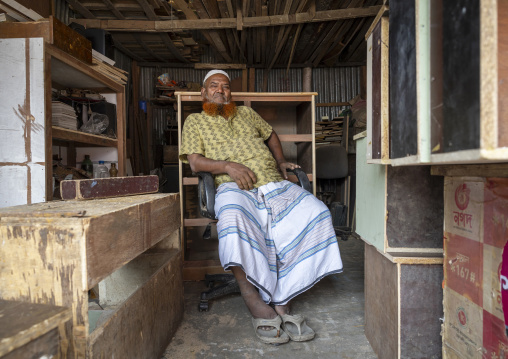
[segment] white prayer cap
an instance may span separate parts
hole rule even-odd
[[[230,80],[230,78],[228,74],[224,71],[215,69],[216,70],[212,70],[207,73],[203,81],[203,86],[204,88],[207,79],[211,76],[217,74],[221,74],[225,76]]]

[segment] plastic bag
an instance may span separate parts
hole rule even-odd
[[[84,132],[98,135],[103,133],[107,129],[109,125],[109,119],[107,115],[103,114],[96,113],[92,113],[89,119],[86,123],[81,126],[80,130]]]

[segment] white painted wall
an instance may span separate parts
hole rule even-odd
[[[5,207],[45,201],[45,133],[44,120],[45,112],[44,89],[44,45],[42,37],[30,39],[0,39],[0,189],[0,207]],[[30,131],[26,132],[29,127]]]

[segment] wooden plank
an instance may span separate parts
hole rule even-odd
[[[98,282],[130,260],[167,237],[180,226],[180,211],[178,207],[179,194],[152,194],[147,195],[101,200],[113,203],[123,201],[127,204],[130,199],[133,203],[121,211],[109,213],[97,218],[90,218],[90,226],[86,232],[87,240],[86,244],[87,252],[88,287],[93,288]],[[113,222],[115,226],[115,238],[103,236],[111,227]],[[77,202],[81,204],[97,202],[93,201]],[[105,258],[110,258],[106,262]]]
[[[92,67],[50,44],[45,45],[46,53],[52,57],[52,80],[63,85],[67,85],[66,81],[73,80],[71,79],[66,79],[65,74],[69,77],[75,77],[81,75],[81,77],[94,79],[97,87],[107,87],[113,92],[121,92],[124,90],[124,86],[114,81],[108,77],[94,70]],[[62,73],[61,78],[56,78],[57,76],[56,70],[58,70],[57,66],[59,66]],[[69,83],[70,87],[83,88],[85,86],[79,86],[79,84]],[[53,60],[57,58],[57,62]]]
[[[398,350],[398,320],[399,316],[398,307],[398,265],[392,263],[382,255],[372,246],[365,244],[365,334],[373,349],[380,358],[398,358],[399,351]]]
[[[2,357],[2,359],[13,359],[36,358],[56,358],[61,357],[61,353],[59,332],[57,328],[56,328],[44,334],[21,347],[16,349]]]
[[[228,273],[219,265],[214,266],[194,267],[183,267],[183,281],[200,281],[204,280],[206,274],[221,274]]]
[[[508,117],[508,64],[505,60],[508,55],[508,44],[505,40],[508,33],[508,2],[497,2],[497,23],[498,29],[497,40],[497,51],[498,89],[498,111],[497,115],[498,127],[498,147],[508,147],[508,121],[504,120]],[[494,113],[494,118],[497,116]]]
[[[431,166],[431,175],[439,176],[456,177],[508,177],[508,164],[504,163],[500,163],[498,164],[483,164],[455,165],[449,165]]]
[[[55,126],[52,126],[53,138],[63,140],[69,141],[73,141],[80,144],[85,144],[102,146],[109,147],[117,147],[118,140],[103,136],[85,133],[80,131],[76,131]]]
[[[168,258],[163,265],[149,278],[143,286],[128,298],[108,320],[90,335],[87,357],[92,358],[161,358],[166,348],[177,329],[183,317],[184,309],[184,301],[181,264],[181,251],[174,250],[166,254],[158,254]],[[143,257],[151,256],[148,254]]]
[[[199,19],[191,12],[194,16],[183,20],[160,21],[142,20],[131,21],[129,20],[102,20],[94,19],[90,17],[83,19],[74,19],[73,21],[86,27],[103,29],[109,31],[132,31],[141,32],[154,31],[169,32],[189,30],[201,30],[238,29],[238,20],[233,18],[209,19],[211,18]],[[242,28],[250,28],[276,26],[291,25],[318,22],[324,22],[366,17],[371,17],[376,16],[380,9],[380,6],[369,6],[371,7],[332,10],[322,11],[316,11],[314,18],[307,12],[295,14],[277,15],[254,17],[242,17]],[[175,0],[175,4],[181,1],[185,4],[184,0]]]
[[[43,304],[38,304],[13,301],[0,300],[0,317],[3,323],[0,327],[0,357],[5,358],[4,355],[11,353],[29,343],[44,335],[68,321],[72,317],[70,308],[66,308]],[[57,342],[53,343],[57,347],[58,339],[58,330],[57,333]],[[27,354],[26,347],[23,353]]]
[[[209,224],[210,223],[215,223],[218,221],[205,218],[186,218],[188,219],[184,219],[184,225],[185,227],[200,226],[205,226]]]
[[[0,1],[9,6],[25,16],[26,16],[32,20],[36,21],[41,19],[44,17],[49,15],[48,10],[44,5],[40,6],[42,4],[38,4],[40,5],[35,9],[42,12],[38,13],[30,8],[25,7],[22,3],[26,5],[26,1],[4,0]],[[42,15],[42,13],[43,12],[46,14]],[[37,3],[33,4],[37,6]]]
[[[225,70],[230,69],[247,69],[246,64],[211,64],[201,63],[197,63],[193,65],[195,69],[210,69],[208,70],[217,69]]]
[[[150,176],[121,177],[111,178],[102,178],[78,180],[70,180],[62,181],[60,185],[61,191],[61,196],[63,200],[72,200],[95,199],[116,197],[152,193],[157,193],[159,186],[159,180],[157,175]]]
[[[352,105],[348,102],[331,102],[329,103],[318,103],[317,102],[316,107],[327,107],[344,106],[350,106]]]

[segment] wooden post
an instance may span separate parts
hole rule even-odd
[[[242,72],[242,92],[247,92],[248,90],[248,73],[247,69],[243,69]]]
[[[303,69],[303,81],[302,88],[303,92],[311,92],[312,86],[312,68],[310,67],[306,67],[304,68]]]
[[[249,79],[248,88],[248,92],[255,92],[255,68],[249,68]]]
[[[132,156],[133,170],[133,175],[138,175],[141,169],[141,157],[139,154],[139,141],[138,137],[140,134],[137,125],[138,120],[139,116],[139,107],[138,103],[139,99],[139,68],[136,61],[132,61],[132,107],[133,111],[131,120],[131,133],[134,135],[131,139],[133,146]]]

